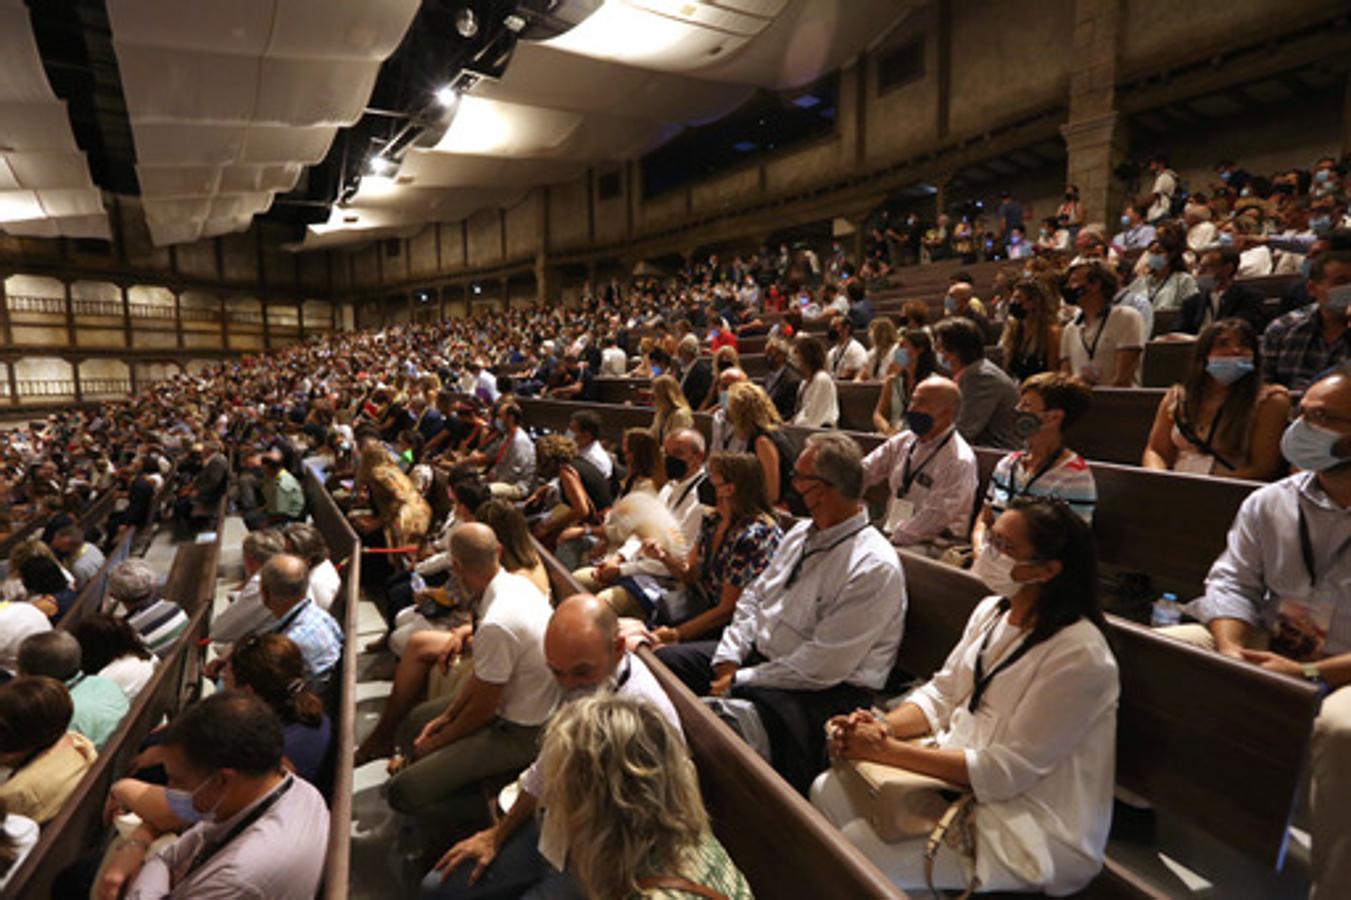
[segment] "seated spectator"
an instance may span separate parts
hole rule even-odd
[[[1143,352],[1147,337],[1141,315],[1131,307],[1110,305],[1117,288],[1117,276],[1106,266],[1097,262],[1081,262],[1071,266],[1062,295],[1066,303],[1079,307],[1079,314],[1063,329],[1060,351],[1062,371],[1079,377],[1091,385],[1130,387],[1139,386]]]
[[[1322,371],[1351,359],[1351,328],[1347,325],[1351,314],[1351,250],[1329,250],[1315,260],[1310,271],[1308,289],[1315,302],[1306,307],[1283,315],[1267,327],[1262,337],[1263,379],[1297,391],[1305,389]]]
[[[36,844],[40,835],[39,826],[29,817],[8,812],[4,801],[0,799],[0,890],[4,890],[10,879]]]
[[[834,428],[838,420],[839,412],[836,386],[827,365],[826,347],[816,336],[801,334],[795,341],[795,365],[803,379],[798,389],[797,410],[791,424],[812,428]]]
[[[525,499],[535,487],[536,467],[534,443],[522,425],[523,417],[519,406],[513,400],[503,400],[497,404],[494,424],[498,437],[484,449],[470,454],[463,461],[469,464],[486,467],[485,477],[494,496],[516,501]]]
[[[74,707],[68,690],[58,679],[40,676],[20,676],[0,686],[0,766],[10,770],[10,775],[0,786],[0,801],[10,815],[24,816],[42,826],[55,817],[95,761],[97,749],[89,739],[70,728]]]
[[[986,336],[992,332],[991,325],[984,306],[976,296],[969,275],[959,272],[954,275],[944,299],[944,318],[962,317],[969,320],[976,325],[983,345]]]
[[[994,524],[989,544],[973,568],[992,592],[972,613],[964,632],[939,672],[882,718],[864,708],[829,721],[831,754],[843,760],[866,760],[926,775],[973,791],[970,845],[942,842],[933,861],[932,882],[936,889],[965,889],[974,878],[981,891],[1042,891],[1055,896],[1072,894],[1091,882],[1102,867],[1111,822],[1119,679],[1098,601],[1094,546],[1089,528],[1067,508],[1042,499],[1018,498]],[[812,786],[812,803],[902,890],[926,888],[925,838],[884,843],[852,800],[841,775],[828,770]],[[983,668],[992,660],[1003,660],[991,670]],[[933,747],[919,742],[932,736]]]
[[[300,647],[284,634],[273,633],[246,638],[236,647],[223,671],[223,681],[226,689],[244,691],[262,699],[281,721],[283,732],[283,766],[310,783],[319,786],[332,738],[332,729],[321,698],[308,685],[308,665]]]
[[[124,619],[106,613],[90,613],[81,619],[72,631],[80,646],[83,669],[105,679],[112,681],[121,687],[130,705],[154,674],[160,660],[148,649],[132,626]]]
[[[955,317],[940,321],[934,328],[939,362],[948,371],[960,390],[960,408],[956,421],[957,430],[968,443],[986,447],[1011,448],[1017,444],[1012,427],[1014,408],[1018,401],[1018,386],[1008,375],[984,356],[984,337],[975,324],[968,319]]]
[[[742,452],[746,447],[728,424],[727,410],[730,390],[734,385],[748,380],[744,371],[739,368],[730,368],[720,372],[717,379],[718,401],[712,410],[711,434],[709,444],[711,452]]]
[[[593,464],[607,482],[612,479],[614,466],[611,457],[600,441],[601,425],[599,418],[588,409],[573,413],[569,418],[568,435],[575,443],[581,456]]]
[[[1344,798],[1351,794],[1348,739],[1351,733],[1351,554],[1346,551],[1351,537],[1351,365],[1344,364],[1308,387],[1300,401],[1300,417],[1288,427],[1280,445],[1289,463],[1302,471],[1254,491],[1245,499],[1228,534],[1227,546],[1209,571],[1203,596],[1189,604],[1186,611],[1201,623],[1167,629],[1170,635],[1281,674],[1313,682],[1324,695],[1313,728],[1311,763],[1312,896],[1337,895],[1351,880],[1351,855],[1347,854]]]
[[[709,477],[716,492],[716,508],[704,515],[698,535],[685,558],[681,558],[657,541],[644,541],[643,553],[657,560],[687,588],[683,614],[675,621],[663,623],[651,631],[660,644],[719,637],[724,626],[730,621],[741,593],[767,566],[783,535],[771,510],[760,462],[749,454],[713,454],[708,463]]]
[[[1212,212],[1202,196],[1193,193],[1188,199],[1184,208],[1184,223],[1187,227],[1186,238],[1186,246],[1191,258],[1196,259],[1216,242],[1217,230],[1212,221]]]
[[[1241,212],[1219,226],[1217,240],[1219,247],[1232,247],[1239,250],[1238,278],[1262,277],[1271,274],[1273,263],[1271,250],[1266,244],[1253,240],[1262,234],[1261,214],[1256,207],[1250,207],[1246,214]]]
[[[598,560],[595,565],[577,569],[574,575],[585,590],[594,592],[614,608],[618,614],[647,620],[661,610],[677,585],[660,564],[642,555],[642,546],[647,540],[658,543],[675,555],[684,555],[689,550],[671,510],[656,497],[646,492],[637,492],[622,498],[607,515],[602,543],[596,547]]]
[[[832,716],[871,702],[871,693],[881,687],[892,668],[903,629],[905,609],[905,581],[895,552],[869,523],[862,503],[863,469],[858,446],[844,434],[812,434],[795,465],[794,478],[812,517],[787,532],[767,568],[744,590],[721,640],[693,641],[662,647],[657,654],[695,693],[751,700],[768,736],[774,768],[804,794],[819,768],[825,742],[824,723]]]
[[[1007,307],[1007,316],[999,343],[1003,358],[1003,367],[1018,383],[1041,372],[1059,370],[1061,339],[1062,330],[1059,319],[1060,298],[1042,279],[1022,278],[1013,285]]]
[[[1131,260],[1135,258],[1134,254],[1145,251],[1155,239],[1156,233],[1153,225],[1148,224],[1148,204],[1133,203],[1126,206],[1120,219],[1121,226],[1123,230],[1114,237],[1110,247],[1120,256],[1131,254]]]
[[[873,416],[874,427],[882,434],[891,436],[904,428],[904,414],[915,387],[936,371],[937,361],[929,331],[920,327],[911,327],[905,331],[899,341],[881,388]]]
[[[600,377],[623,377],[627,374],[628,362],[627,354],[617,346],[613,333],[606,335],[602,342],[600,373]]]
[[[1263,296],[1251,288],[1235,283],[1239,260],[1239,253],[1231,247],[1206,249],[1200,256],[1195,293],[1183,299],[1177,331],[1195,336],[1206,326],[1223,319],[1238,318],[1246,320],[1255,328],[1259,327],[1263,317]]]
[[[691,406],[685,399],[679,384],[673,376],[664,375],[654,379],[652,383],[652,393],[654,409],[654,418],[649,430],[659,446],[669,434],[680,429],[693,427],[693,420]],[[712,390],[713,378],[710,373],[709,385]]]
[[[790,482],[794,456],[791,444],[781,428],[781,422],[776,409],[765,392],[757,385],[748,382],[733,386],[728,402],[729,420],[739,446],[756,458],[760,464],[770,505],[784,505],[797,515],[805,511],[801,506],[801,499]]]
[[[45,612],[27,601],[0,601],[0,685],[18,673],[18,650],[24,640],[31,635],[50,631],[52,626]]]
[[[544,857],[539,820],[548,821],[553,812],[547,809],[537,817],[541,797],[548,791],[547,774],[538,758],[520,779],[521,789],[513,806],[496,825],[455,844],[440,860],[423,881],[422,896],[460,899],[527,896],[533,886],[545,896],[582,897],[581,888]],[[679,735],[681,723],[667,695],[640,658],[625,652],[614,614],[607,605],[584,593],[564,600],[552,616],[545,635],[545,656],[565,698],[575,699],[593,694],[633,698],[655,709]]]
[[[673,515],[685,546],[692,546],[698,534],[703,513],[702,504],[713,499],[713,494],[705,466],[707,451],[702,434],[694,429],[685,429],[669,435],[663,447],[665,481],[657,496]]]
[[[1127,286],[1126,291],[1144,299],[1153,311],[1179,308],[1186,299],[1198,294],[1197,284],[1188,271],[1183,256],[1183,246],[1175,241],[1171,232],[1160,233],[1149,246],[1144,257],[1147,271],[1141,274]]]
[[[550,489],[548,483],[557,478],[557,502],[533,528],[534,535],[551,548],[556,542],[559,533],[575,524],[592,525],[599,524],[603,511],[613,503],[608,481],[592,463],[580,455],[572,439],[559,435],[545,435],[536,442],[537,473],[544,485],[526,502],[526,510],[543,511]]]
[[[121,686],[116,681],[83,672],[81,646],[73,634],[63,630],[53,630],[29,636],[20,646],[18,658],[19,675],[42,676],[60,681],[68,689],[73,708],[73,715],[69,722],[69,729],[89,739],[96,749],[102,749],[118,729],[130,708],[128,699]]]
[[[795,412],[801,376],[790,363],[790,344],[785,339],[773,338],[766,343],[765,354],[768,373],[764,382],[764,390],[770,397],[781,419],[785,421],[792,419]]]
[[[342,585],[342,576],[329,558],[327,544],[322,535],[314,525],[307,523],[291,523],[282,531],[287,551],[301,557],[309,567],[309,590],[311,598],[326,612],[330,609]]]
[[[72,580],[41,541],[33,541],[44,548],[44,552],[37,553],[24,560],[18,571],[25,595],[30,602],[47,612],[55,620],[69,611],[77,596]]]
[[[401,727],[398,745],[409,764],[393,763],[396,773],[387,786],[390,805],[397,811],[417,816],[421,820],[463,822],[467,816],[476,819],[483,813],[478,781],[526,766],[534,757],[539,731],[555,707],[558,690],[543,657],[543,636],[551,611],[548,600],[526,579],[503,570],[499,562],[500,546],[486,525],[470,524],[458,527],[451,538],[456,575],[473,596],[479,597],[479,622],[473,633],[473,673],[452,702],[430,701],[414,709]]]
[[[1223,319],[1206,327],[1201,334],[1185,380],[1171,387],[1160,402],[1141,464],[1146,468],[1269,481],[1281,472],[1280,438],[1289,419],[1290,393],[1282,386],[1260,382],[1261,354],[1255,330],[1243,319]]]
[[[163,746],[164,764],[168,774],[168,805],[183,823],[194,823],[160,853],[147,856],[147,849],[164,831],[145,820],[114,849],[96,888],[102,896],[116,897],[125,885],[128,900],[178,896],[266,897],[278,900],[299,900],[315,896],[322,879],[330,816],[320,792],[309,783],[283,770],[283,727],[264,700],[240,691],[223,691],[191,705],[173,721]]]
[[[113,603],[112,611],[126,619],[150,651],[157,656],[164,659],[190,624],[187,615],[178,604],[157,595],[159,576],[143,559],[132,558],[120,562],[109,571],[108,594]],[[255,532],[245,537],[243,558],[246,573],[250,565],[248,549],[252,540],[256,544],[263,539],[253,537],[267,532]]]
[[[232,643],[251,633],[257,633],[269,627],[273,620],[262,599],[261,572],[266,563],[276,556],[287,551],[283,532],[273,529],[252,531],[244,537],[241,548],[241,560],[246,580],[240,590],[229,597],[229,606],[221,613],[213,617],[209,637],[214,642],[224,644]],[[154,647],[154,643],[147,639],[147,644]]]
[[[706,397],[713,383],[713,370],[711,357],[701,356],[698,338],[691,334],[686,334],[680,341],[677,347],[677,356],[680,366],[679,386],[686,403],[687,408],[702,402]]]
[[[827,340],[830,346],[827,356],[827,367],[833,379],[852,380],[863,368],[866,361],[866,351],[861,343],[853,337],[853,326],[846,316],[833,320],[827,331]]]
[[[626,473],[620,484],[619,496],[623,497],[636,491],[656,493],[663,482],[661,443],[652,433],[650,429],[630,428],[625,430],[621,438],[620,457]],[[693,428],[689,426],[685,429],[673,429],[671,433]]]
[[[273,621],[267,628],[254,633],[279,633],[288,637],[298,645],[306,663],[306,685],[328,703],[332,699],[337,667],[341,658],[344,640],[342,629],[331,615],[316,605],[308,596],[308,569],[301,558],[281,552],[270,559],[259,572],[261,598]],[[208,666],[208,674],[215,675]]]
[[[499,499],[491,499],[479,505],[470,521],[479,522],[491,528],[501,547],[501,564],[508,572],[525,577],[542,593],[548,596],[551,590],[547,570],[532,541],[527,520],[519,508],[513,504]]]
[[[869,328],[869,347],[862,367],[855,377],[856,382],[873,382],[883,380],[893,360],[894,353],[897,348],[897,330],[893,321],[887,316],[873,318]]]
[[[848,311],[846,315],[856,333],[862,333],[869,328],[875,316],[875,311],[872,303],[867,294],[866,287],[860,279],[850,278],[845,285],[845,291],[848,301]]]
[[[305,500],[303,488],[293,474],[283,466],[280,453],[270,452],[260,457],[263,479],[261,485],[264,503],[262,508],[245,516],[245,523],[251,530],[265,526],[275,527],[303,520],[305,513]]]
[[[713,366],[714,378],[708,394],[696,409],[706,412],[715,410],[718,406],[721,392],[726,390],[733,381],[745,379],[745,373],[740,367],[739,355],[734,347],[723,347],[716,350],[713,355]]]
[[[916,388],[905,416],[907,427],[870,452],[862,462],[864,489],[885,482],[889,494],[882,529],[898,546],[924,545],[935,552],[966,539],[978,481],[975,454],[954,425],[962,399],[957,384],[946,378],[932,375]]]
[[[63,527],[56,532],[51,543],[51,549],[64,569],[74,577],[73,589],[78,592],[96,575],[104,565],[105,557],[98,547],[86,540],[84,530],[77,524],[72,524]]]
[[[1083,458],[1065,445],[1064,433],[1085,417],[1092,407],[1092,390],[1076,377],[1048,372],[1029,378],[1022,384],[1015,429],[1025,436],[1026,449],[1012,452],[999,460],[990,478],[985,499],[972,530],[972,549],[978,554],[985,548],[990,528],[1012,501],[1020,497],[1050,497],[1063,501],[1090,525],[1096,503],[1096,487],[1091,469]]]

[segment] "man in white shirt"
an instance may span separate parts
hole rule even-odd
[[[827,336],[832,345],[827,358],[827,368],[833,378],[844,380],[852,380],[867,362],[867,352],[860,342],[853,337],[853,327],[847,316],[840,316],[833,321],[828,330]]]
[[[623,377],[627,376],[628,358],[624,351],[618,347],[614,335],[609,333],[603,341],[599,376],[604,377]]]
[[[512,896],[582,896],[570,877],[549,863],[536,812],[545,787],[545,774],[536,762],[523,774],[515,803],[496,824],[454,845],[423,880],[422,896],[461,900]],[[615,615],[608,604],[591,595],[579,594],[564,600],[554,613],[545,635],[545,657],[563,693],[563,702],[597,691],[609,691],[645,700],[659,709],[678,734],[683,732],[680,720],[667,694],[641,659],[626,652]]]
[[[1176,174],[1169,168],[1166,157],[1156,154],[1148,163],[1150,171],[1155,175],[1151,191],[1152,201],[1147,214],[1147,222],[1156,223],[1170,216],[1173,199],[1178,188]]]
[[[604,478],[609,482],[613,473],[613,460],[600,442],[599,438],[601,429],[600,422],[596,415],[588,410],[583,410],[575,413],[570,417],[568,431],[578,449],[580,456],[593,464]]]
[[[776,770],[804,795],[823,763],[825,720],[871,702],[872,693],[884,684],[894,663],[903,630],[906,601],[904,577],[895,551],[870,523],[862,501],[863,473],[861,454],[852,438],[834,431],[812,434],[795,464],[793,481],[812,517],[786,533],[768,567],[743,592],[721,640],[681,643],[660,648],[658,655],[695,693],[751,700],[764,726]]]
[[[560,691],[544,659],[543,636],[552,611],[548,600],[527,578],[504,571],[499,563],[501,548],[491,528],[478,522],[459,526],[450,536],[454,573],[471,595],[479,596],[479,622],[473,633],[473,673],[448,706],[443,699],[430,701],[414,709],[400,729],[398,744],[411,763],[393,776],[387,788],[391,807],[435,826],[477,819],[481,812],[480,780],[524,767],[534,759],[539,732],[555,708]]]
[[[932,375],[917,386],[905,415],[908,427],[869,453],[862,463],[865,488],[886,481],[889,493],[883,529],[897,546],[920,546],[933,555],[967,537],[979,480],[975,454],[954,425],[961,400],[958,385],[949,379]]]
[[[1071,266],[1062,294],[1066,302],[1080,307],[1080,314],[1063,329],[1061,341],[1061,368],[1065,373],[1079,376],[1090,384],[1123,387],[1139,387],[1141,365],[1147,336],[1140,313],[1131,307],[1110,304],[1118,285],[1116,276],[1106,265],[1088,259]]]

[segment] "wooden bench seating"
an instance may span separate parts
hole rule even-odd
[[[334,735],[333,781],[328,792],[330,809],[330,828],[321,894],[327,900],[345,900],[349,893],[354,760],[356,751],[355,729],[356,711],[357,658],[360,651],[358,630],[361,548],[359,537],[310,468],[306,466],[304,487],[313,523],[324,538],[331,559],[343,574],[343,585],[330,611],[342,626],[345,637],[338,694],[339,714]]]
[[[1284,860],[1289,825],[1307,755],[1318,699],[1313,686],[1177,642],[1135,623],[1109,616],[1109,637],[1118,660],[1121,682],[1117,754],[1117,783],[1161,810],[1193,824],[1225,843],[1278,869]],[[897,666],[914,677],[925,678],[940,666],[970,614],[988,590],[970,574],[906,551],[899,551],[906,574],[909,607]]]
[[[172,716],[194,695],[209,627],[220,551],[220,529],[212,543],[179,545],[170,571],[166,591],[189,615],[189,625],[182,639],[159,666],[131,706],[127,716],[57,816],[45,826],[37,844],[12,876],[1,896],[2,900],[24,900],[51,896],[52,884],[62,870],[98,846],[106,831],[101,814],[112,782],[122,775],[150,732],[167,716]]]

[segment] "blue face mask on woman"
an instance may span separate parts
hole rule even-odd
[[[898,366],[902,368],[908,368],[910,361],[910,355],[908,349],[902,347],[897,349],[893,355],[893,362]]]
[[[1253,372],[1255,367],[1253,357],[1233,357],[1211,356],[1206,363],[1206,372],[1217,381],[1227,386],[1232,384]]]
[[[1163,269],[1167,264],[1167,257],[1161,253],[1151,253],[1147,255],[1147,264],[1150,269],[1157,272]]]

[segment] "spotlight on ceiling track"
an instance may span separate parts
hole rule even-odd
[[[478,19],[472,8],[466,6],[460,8],[455,15],[454,22],[457,33],[464,39],[471,39],[479,33],[479,24]]]
[[[394,164],[387,158],[380,156],[375,156],[369,162],[367,170],[369,175],[382,176],[390,174],[394,168]]]
[[[459,91],[454,87],[450,85],[444,85],[435,92],[434,96],[437,103],[444,108],[449,108],[455,105],[458,101],[460,97]]]

